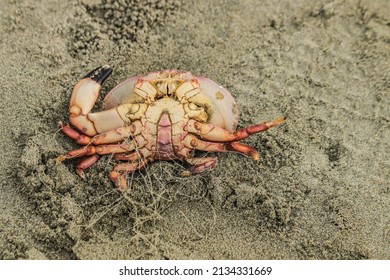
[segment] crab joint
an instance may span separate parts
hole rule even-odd
[[[82,115],[82,111],[80,107],[76,105],[74,105],[70,107],[69,112],[70,116],[73,117],[79,116],[81,113]]]
[[[192,147],[196,147],[197,145],[197,141],[198,143],[197,139],[193,138],[190,142],[190,144]]]

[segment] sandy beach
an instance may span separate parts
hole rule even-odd
[[[210,1],[138,0],[128,1],[98,0],[46,1],[0,0],[0,110],[1,187],[0,192],[0,259],[390,259],[390,4],[388,0],[299,0],[295,1],[217,0]],[[218,166],[192,178],[179,176],[187,167],[180,162],[157,161],[129,176],[129,188],[123,192],[118,191],[107,176],[115,163],[112,156],[105,156],[86,172],[84,180],[75,173],[75,159],[58,164],[56,157],[79,146],[58,131],[58,121],[69,122],[68,110],[70,94],[75,83],[93,69],[104,64],[112,65],[113,73],[104,85],[94,111],[102,110],[104,95],[117,84],[132,76],[165,69],[177,69],[208,77],[228,89],[236,100],[240,116],[238,128],[282,117],[288,118],[284,124],[242,141],[257,149],[261,157],[258,162],[236,153],[219,154]]]

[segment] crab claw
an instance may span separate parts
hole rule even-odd
[[[93,136],[97,134],[97,132],[93,122],[88,118],[88,114],[93,107],[98,97],[98,95],[102,85],[112,72],[112,69],[108,65],[104,65],[95,69],[89,73],[81,80],[76,84],[73,90],[70,102],[69,112],[70,116],[70,122],[83,133],[89,136]]]
[[[87,74],[83,79],[89,78],[97,82],[98,84],[102,85],[112,72],[112,68],[108,65],[106,65],[98,67]]]

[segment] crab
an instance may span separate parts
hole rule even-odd
[[[232,95],[223,87],[207,78],[175,70],[166,70],[129,78],[112,89],[104,98],[104,110],[100,112],[91,112],[97,99],[102,85],[113,71],[107,64],[95,69],[89,73],[75,85],[70,100],[69,112],[70,122],[77,130],[61,122],[59,124],[60,131],[83,147],[68,152],[58,157],[59,161],[82,157],[76,168],[76,173],[84,178],[84,170],[92,166],[102,155],[113,154],[115,159],[120,161],[109,174],[109,178],[121,191],[127,188],[126,176],[155,160],[179,160],[187,163],[192,167],[181,175],[193,175],[214,167],[218,161],[216,156],[195,157],[195,151],[218,152],[234,151],[250,157],[254,160],[259,160],[259,155],[253,147],[238,142],[252,134],[265,131],[284,122],[284,118],[279,118],[273,121],[261,123],[236,130],[238,122],[238,110]]]

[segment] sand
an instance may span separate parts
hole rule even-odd
[[[257,1],[253,0],[231,1],[123,1],[123,5],[100,0],[60,1],[1,0],[0,21],[1,160],[0,221],[0,259],[390,259],[390,253],[390,88],[390,5],[388,0]],[[227,88],[236,99],[240,113],[239,127],[286,116],[286,123],[259,135],[253,135],[244,141],[259,150],[262,159],[258,162],[237,154],[220,154],[218,167],[199,176],[181,177],[180,173],[187,167],[179,162],[156,162],[129,178],[130,186],[126,192],[118,192],[106,176],[115,162],[108,155],[86,172],[86,180],[80,178],[74,173],[75,160],[56,164],[57,156],[78,146],[58,132],[57,121],[68,121],[67,109],[72,86],[93,68],[109,63],[115,71],[103,87],[102,96],[118,83],[131,76],[163,69],[178,69],[209,77]],[[102,101],[100,97],[94,110],[101,109]]]

